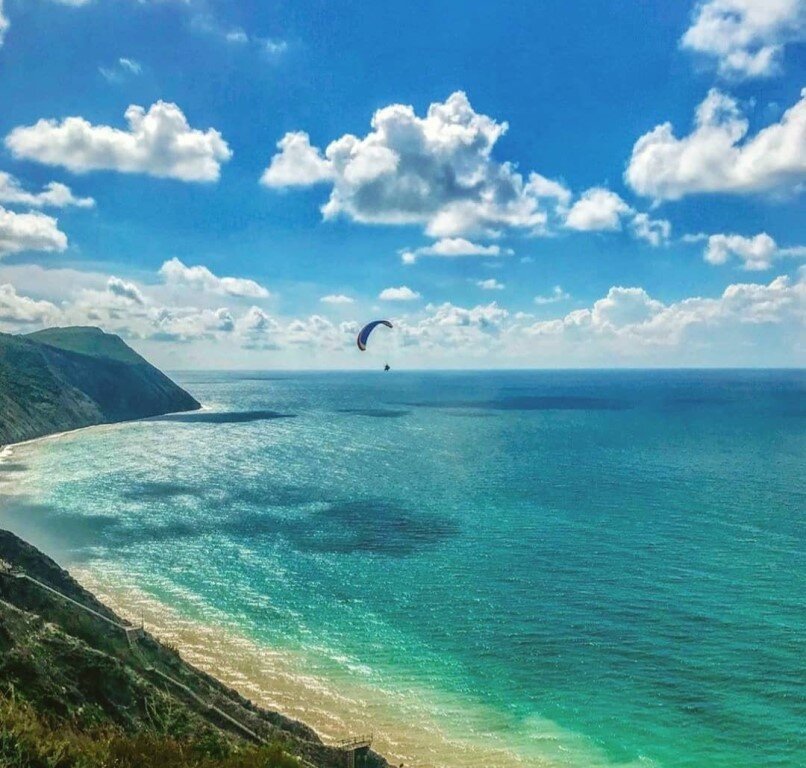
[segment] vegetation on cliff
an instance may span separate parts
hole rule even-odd
[[[125,344],[119,337],[91,327],[50,328],[26,336],[0,334],[0,444],[21,441],[52,433],[93,425],[141,418],[173,412],[199,409],[200,405],[194,398]]]
[[[8,531],[0,530],[0,766],[11,768],[86,768],[106,766],[119,768],[335,768],[347,764],[344,751],[324,745],[315,732],[300,722],[258,707],[218,681],[185,662],[175,650],[164,646],[146,632],[137,631],[134,639],[123,629],[124,621],[84,589],[53,561]],[[357,756],[356,765],[381,768],[388,764],[372,752]]]

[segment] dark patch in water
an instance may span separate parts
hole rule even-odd
[[[172,498],[180,496],[200,496],[204,494],[201,489],[193,486],[170,482],[148,481],[146,482],[134,483],[128,486],[121,492],[121,496],[127,499],[136,501],[147,500],[158,500],[162,498]]]
[[[212,423],[216,424],[229,423],[240,423],[289,418],[295,418],[297,414],[288,414],[266,410],[258,411],[224,412],[206,412],[171,414],[164,416],[152,417],[146,421],[164,421],[188,423]]]
[[[336,413],[351,414],[379,418],[398,418],[411,414],[410,410],[376,409],[338,409]]]
[[[445,415],[452,417],[465,418],[496,418],[498,414],[485,411],[475,411],[470,409],[462,410],[457,409],[453,410],[449,409]]]
[[[484,401],[443,401],[403,403],[409,406],[432,408],[496,410],[502,411],[519,410],[529,411],[558,410],[597,410],[618,411],[631,409],[634,405],[627,401],[616,399],[573,396],[517,396]]]
[[[404,557],[438,544],[460,532],[457,524],[450,519],[406,508],[384,500],[367,500],[326,503],[312,512],[287,507],[276,510],[267,509],[271,496],[267,494],[255,510],[217,520],[172,521],[164,524],[140,525],[133,528],[111,517],[40,513],[39,526],[45,521],[47,529],[69,543],[71,559],[88,559],[94,556],[92,550],[96,547],[119,549],[157,541],[164,543],[213,535],[250,541],[260,538],[279,539],[300,552],[337,554],[363,553],[394,557]],[[307,504],[317,500],[307,497]]]
[[[458,533],[458,526],[449,519],[426,514],[402,507],[385,500],[362,500],[332,503],[322,510],[300,518],[276,518],[250,516],[240,521],[238,526],[248,526],[251,535],[260,532],[280,534],[287,539],[293,547],[303,552],[343,554],[356,553],[367,553],[398,557],[410,555],[426,547],[434,546]],[[238,531],[228,525],[228,533],[237,535]]]
[[[700,396],[680,396],[664,399],[664,404],[668,406],[698,406],[721,405],[730,402],[727,398]]]

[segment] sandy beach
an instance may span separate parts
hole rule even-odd
[[[357,668],[354,679],[326,679],[310,668],[309,660],[300,654],[265,647],[222,625],[220,616],[207,625],[190,619],[132,586],[114,585],[90,568],[71,569],[71,574],[109,606],[133,622],[143,621],[147,630],[164,642],[176,647],[185,659],[234,688],[259,705],[301,720],[315,729],[326,742],[333,742],[352,734],[371,732],[374,736],[373,747],[393,763],[420,768],[503,768],[507,766],[549,766],[557,763],[525,761],[483,731],[486,717],[496,717],[494,713],[477,712],[476,732],[461,738],[442,727],[435,711],[432,719],[424,718],[423,708],[411,709],[411,696],[403,699],[390,690],[380,689],[361,683],[361,670]],[[443,725],[451,724],[451,711],[466,710],[466,703],[446,699],[440,702]],[[435,691],[422,691],[421,702],[434,701]]]

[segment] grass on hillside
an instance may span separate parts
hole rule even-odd
[[[176,738],[156,723],[153,731],[128,734],[114,727],[86,725],[92,717],[84,717],[81,724],[51,723],[36,712],[32,706],[12,694],[0,694],[0,765],[4,768],[299,768],[298,761],[284,753],[280,746],[238,746],[211,731],[182,740]]]

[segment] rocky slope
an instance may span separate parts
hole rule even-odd
[[[129,347],[118,337],[89,326],[49,329],[24,336],[0,334],[0,445],[92,425],[142,418],[171,412],[194,410],[201,407],[196,400]]]

